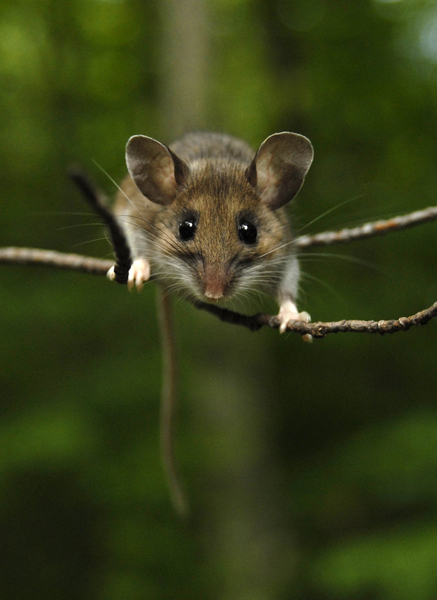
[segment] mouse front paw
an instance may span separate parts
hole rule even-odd
[[[128,278],[127,285],[130,292],[135,286],[139,292],[142,288],[144,283],[148,281],[151,273],[151,269],[149,261],[145,259],[137,259],[133,262],[129,272]],[[115,280],[115,274],[114,267],[111,267],[107,273],[107,277],[111,280]]]
[[[298,312],[296,305],[292,301],[288,300],[281,304],[279,312],[277,317],[281,324],[279,328],[280,333],[284,333],[287,329],[290,323],[294,321],[299,321],[304,323],[308,323],[312,320],[310,316],[306,311]],[[313,338],[309,335],[304,335],[303,338],[305,341],[309,341]]]
[[[127,285],[130,292],[135,286],[139,292],[142,288],[144,283],[148,281],[151,273],[151,269],[149,261],[145,259],[137,259],[133,262],[129,272]]]
[[[114,265],[108,270],[106,275],[109,280],[114,281],[116,277],[115,271],[114,267],[116,266]]]

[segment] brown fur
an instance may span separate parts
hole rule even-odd
[[[248,266],[264,265],[265,274],[261,288],[276,294],[284,264],[276,259],[290,255],[293,251],[290,226],[283,207],[273,210],[261,200],[260,193],[254,185],[249,183],[248,170],[256,153],[245,143],[232,137],[219,134],[189,134],[169,147],[188,167],[188,174],[182,185],[178,185],[173,201],[168,205],[156,204],[143,196],[129,175],[124,181],[115,203],[115,211],[123,224],[135,258],[147,258],[158,280],[164,287],[176,283],[180,269],[165,271],[173,257],[178,261],[184,261],[187,271],[187,278],[180,283],[184,291],[205,300],[205,294],[208,290],[213,295],[228,297],[239,289],[239,282]],[[245,244],[238,238],[238,222],[241,217],[247,219],[257,227],[257,241],[252,245]],[[193,240],[182,242],[179,236],[179,227],[186,217],[193,215],[198,219],[196,234]],[[166,257],[164,263],[160,264],[160,255]]]

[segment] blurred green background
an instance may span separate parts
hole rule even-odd
[[[437,598],[437,422],[436,323],[392,336],[340,334],[306,345],[296,336],[264,330],[255,334],[222,323],[180,301],[175,305],[181,369],[181,399],[177,428],[177,453],[194,512],[189,522],[180,522],[171,508],[159,456],[158,425],[161,363],[153,284],[134,295],[100,277],[46,269],[3,265],[0,269],[1,416],[0,421],[0,598],[11,600],[141,600],[145,599],[302,600],[421,600]],[[191,126],[222,131],[242,137],[256,147],[270,134],[285,130],[301,132],[315,144],[315,162],[291,211],[298,232],[313,233],[404,213],[437,204],[437,8],[431,0],[186,0],[0,0],[0,109],[1,245],[28,246],[107,257],[112,254],[101,227],[65,175],[68,165],[79,162],[112,197],[116,189],[97,164],[118,181],[124,177],[124,146],[130,135],[142,133],[168,143]],[[412,314],[437,300],[435,223],[384,237],[305,254],[300,305],[316,320],[395,318]]]

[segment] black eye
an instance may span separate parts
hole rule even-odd
[[[193,218],[187,218],[180,224],[179,229],[179,235],[182,241],[189,241],[193,239],[195,235],[197,226],[196,220]]]
[[[257,238],[257,229],[255,225],[249,221],[245,220],[240,220],[238,227],[238,235],[240,240],[244,243],[250,245],[255,243]]]

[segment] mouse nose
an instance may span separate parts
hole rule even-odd
[[[204,294],[207,299],[215,301],[219,300],[225,296],[229,287],[228,275],[224,269],[211,266],[205,267],[203,279]]]

